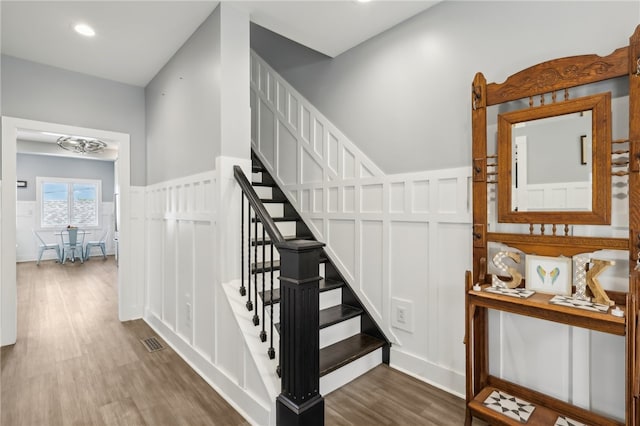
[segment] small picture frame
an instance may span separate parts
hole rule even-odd
[[[527,255],[525,263],[526,282],[525,287],[531,290],[542,293],[568,296],[571,295],[572,285],[572,259],[568,257],[554,257],[531,255]]]

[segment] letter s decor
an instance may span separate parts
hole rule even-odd
[[[504,263],[505,258],[511,258],[515,263],[520,263],[521,257],[519,253],[501,251],[494,256],[492,260],[495,266],[506,275],[510,276],[512,279],[505,281],[500,279],[496,273],[492,277],[492,287],[513,289],[519,286],[523,278],[521,273],[514,268],[509,266]]]

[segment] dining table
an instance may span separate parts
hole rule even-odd
[[[65,246],[69,246],[70,236],[70,232],[74,230],[76,231],[76,244],[68,249],[72,251],[73,257],[71,257],[71,262],[75,264],[75,259],[79,258],[83,264],[84,262],[84,252],[83,243],[86,236],[91,234],[93,232],[78,228],[67,228],[60,231],[54,232],[54,235],[60,236],[61,242],[61,251],[62,255],[61,264],[64,264],[67,257],[65,253]],[[78,249],[80,252],[78,256],[76,252]],[[64,236],[67,235],[66,242]]]

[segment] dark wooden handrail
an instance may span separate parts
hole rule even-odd
[[[282,235],[257,195],[240,166],[236,165],[234,167],[234,176],[250,204],[269,236],[272,243],[281,243],[285,241]]]

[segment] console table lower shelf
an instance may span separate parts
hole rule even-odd
[[[624,426],[624,422],[619,421],[588,411],[565,402],[489,375],[489,385],[479,391],[473,400],[468,403],[468,407],[473,416],[487,421],[490,425],[511,426],[523,425],[542,426],[579,426],[583,425],[596,426]]]

